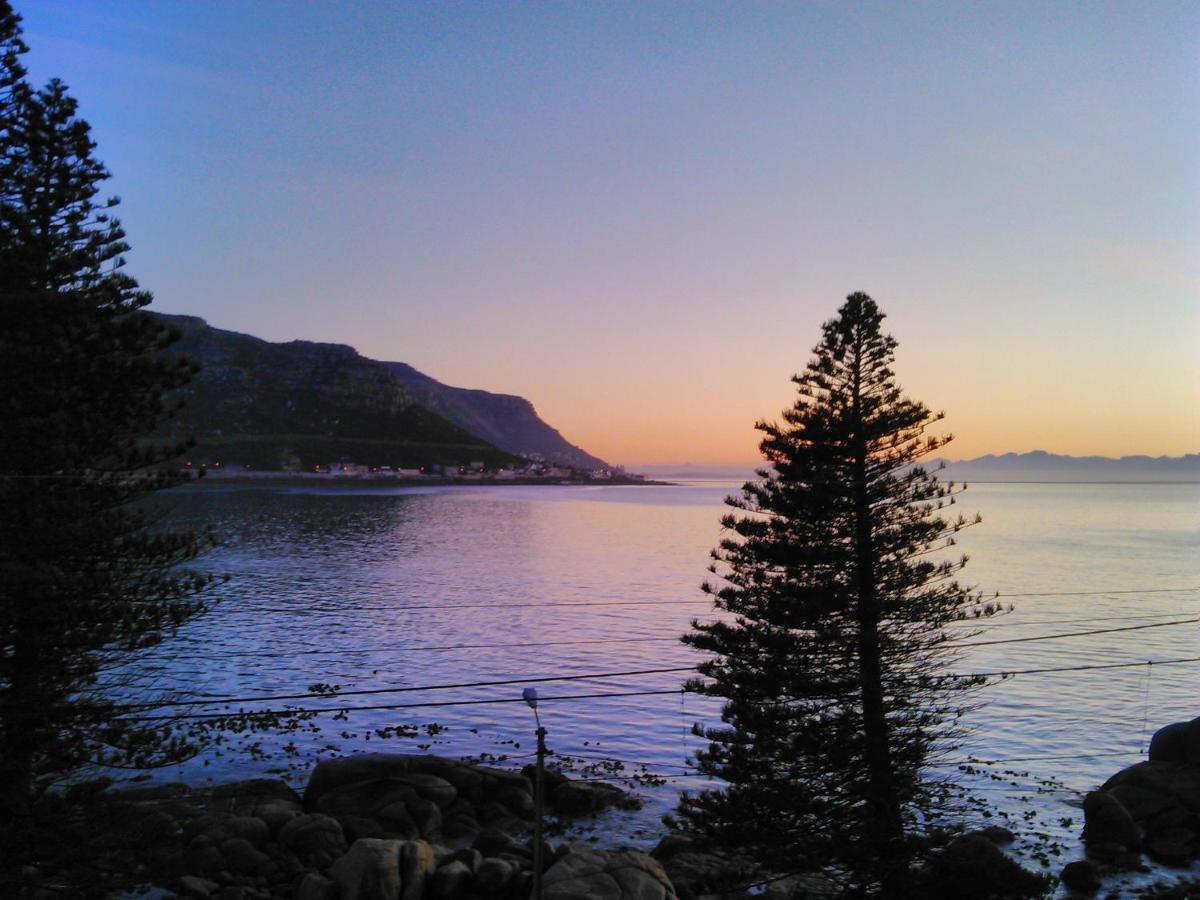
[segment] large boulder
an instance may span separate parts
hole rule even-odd
[[[551,806],[556,813],[567,816],[594,814],[613,806],[624,806],[630,803],[628,795],[620,788],[612,785],[568,780],[557,785],[549,795]]]
[[[689,847],[683,844],[665,845],[661,842],[655,853],[680,900],[694,900],[712,893],[756,880],[758,869],[751,861],[707,851],[693,845]]]
[[[1116,852],[1140,847],[1143,838],[1142,829],[1119,799],[1106,791],[1092,791],[1085,796],[1083,807],[1085,815],[1084,841],[1092,847],[1111,847]]]
[[[1200,858],[1200,718],[1159,729],[1151,745],[1151,759],[1126,768],[1112,776],[1098,791],[1088,795],[1085,805],[1085,838],[1091,851],[1094,845],[1103,851],[1127,848],[1144,851],[1159,862],[1169,865],[1185,865]],[[1135,840],[1130,822],[1136,827],[1139,839]]]
[[[328,816],[320,814],[305,814],[294,818],[281,828],[278,838],[279,845],[294,854],[304,864],[320,869],[326,868],[346,851],[346,843],[340,823]]]
[[[433,800],[442,808],[450,805],[458,794],[460,784],[467,795],[479,793],[486,779],[485,774],[466,764],[434,755],[372,754],[359,754],[319,762],[312,773],[304,794],[304,803],[311,810],[317,809],[321,796],[335,789],[360,782],[393,781],[404,783],[411,787],[417,795]]]
[[[399,864],[403,888],[399,900],[420,900],[425,891],[426,884],[436,870],[437,860],[433,847],[426,841],[408,841],[401,846],[399,853]]]
[[[602,852],[580,845],[571,845],[569,849],[544,875],[543,883],[545,900],[675,900],[676,896],[673,885],[660,864],[648,855],[635,851]]]
[[[457,897],[462,894],[474,879],[474,874],[465,862],[454,860],[437,869],[431,881],[429,893],[439,900],[446,900]]]
[[[1098,870],[1094,864],[1086,860],[1080,860],[1067,863],[1060,873],[1059,879],[1066,888],[1075,893],[1089,895],[1096,892],[1101,886]]]
[[[940,853],[935,854],[923,872],[918,875],[917,896],[934,900],[990,900],[994,898],[1043,896],[1053,882],[1052,878],[1026,870],[1008,856],[988,837],[977,831],[955,837]]]
[[[489,896],[503,893],[509,886],[517,872],[516,868],[509,860],[498,858],[486,858],[481,863],[475,875],[475,884],[479,893]]]
[[[1200,766],[1200,716],[1188,722],[1177,722],[1163,727],[1154,734],[1149,747],[1148,760],[1152,762],[1164,762],[1188,764],[1194,766]]]
[[[400,851],[404,842],[399,840],[368,839],[357,840],[345,855],[338,859],[329,870],[330,877],[338,885],[340,900],[397,900],[401,893],[402,883],[400,864]]]

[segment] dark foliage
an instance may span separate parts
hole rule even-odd
[[[842,872],[851,891],[903,897],[916,842],[910,839],[921,814],[936,810],[945,798],[942,787],[921,777],[923,768],[955,745],[955,725],[977,680],[944,674],[962,632],[945,626],[995,610],[953,579],[967,558],[937,558],[967,521],[940,517],[957,491],[914,463],[950,440],[924,433],[941,416],[902,396],[891,368],[896,341],[879,330],[884,317],[870,297],[856,292],[829,323],[809,365],[797,376],[798,398],[779,423],[759,423],[766,466],[729,504],[738,510],[721,521],[729,534],[712,554],[720,583],[704,585],[722,615],[709,622],[696,622],[684,641],[710,655],[692,689],[724,699],[723,726],[699,732],[711,742],[697,758],[700,770],[728,781],[729,787],[684,797],[680,824],[719,845],[746,849],[777,868],[832,865]]]
[[[189,381],[192,363],[162,357],[174,336],[143,311],[151,299],[124,270],[125,235],[111,212],[117,200],[97,197],[107,170],[93,156],[94,144],[62,82],[34,91],[23,78],[19,21],[6,0],[0,0],[0,419],[0,779],[0,828],[9,863],[20,856],[25,816],[47,786],[88,764],[141,768],[179,759],[189,747],[167,728],[147,728],[122,720],[117,698],[145,697],[145,688],[122,677],[122,664],[133,650],[151,646],[202,610],[204,579],[177,569],[201,549],[201,537],[168,529],[152,496],[176,480],[164,466],[180,449],[145,440],[167,413],[162,397]]]

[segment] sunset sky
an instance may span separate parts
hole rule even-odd
[[[1200,5],[1193,2],[924,4],[386,3],[15,0],[25,22],[31,76],[66,80],[91,124],[131,241],[130,272],[157,295],[154,309],[200,315],[215,325],[278,341],[299,338],[351,344],[372,358],[405,361],[447,384],[525,395],[571,441],[616,463],[746,463],[756,457],[753,423],[792,402],[789,376],[806,362],[821,325],[854,289],[873,294],[900,344],[897,370],[909,394],[948,412],[951,458],[1038,448],[1068,454],[1183,454],[1200,448]]]

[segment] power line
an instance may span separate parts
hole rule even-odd
[[[227,703],[242,703],[289,700],[319,699],[346,696],[355,696],[500,686],[563,681],[594,680],[640,675],[689,672],[697,671],[695,666],[689,667],[675,667],[567,675],[524,677],[490,681],[461,682],[457,683],[336,691],[326,693],[312,692],[227,698],[177,700],[142,704],[129,704],[114,707],[122,712],[165,707],[213,705]]]
[[[711,605],[712,601],[706,597],[652,601],[638,600],[566,601],[554,601],[519,603],[446,604],[394,605],[371,606],[357,605],[353,607],[352,612],[369,611],[393,612],[416,611],[441,611],[467,609],[497,609],[632,606],[656,607],[703,603]],[[984,603],[997,599],[1017,597],[1060,597],[1172,593],[1200,591],[1200,587],[1113,590],[1033,592],[1017,593],[998,593],[979,599]],[[249,612],[340,614],[347,612],[347,608],[315,608],[311,606],[274,607],[270,606],[239,606],[238,611]]]
[[[641,674],[695,672],[697,667],[673,667],[669,668],[611,673],[595,673],[584,675],[528,677],[486,682],[356,690],[327,695],[309,693],[301,694],[161,702],[152,704],[128,705],[117,709],[132,711],[180,706],[214,705],[289,699],[319,699],[325,697],[373,695],[469,687],[478,687],[536,683],[555,681],[595,680]],[[167,720],[205,718],[227,718],[241,716],[292,715],[302,713],[397,709],[434,706],[452,706],[507,702],[525,702],[520,698],[495,698],[497,699],[431,701],[425,703],[360,707],[338,707],[309,709],[297,708],[249,712],[190,715],[172,715],[122,717],[131,721]],[[1133,662],[970,673],[951,673],[941,677],[954,678],[1003,677],[1026,674],[1039,674],[1114,669],[1155,665],[1170,665],[1200,662],[1200,657]],[[678,695],[681,688],[668,690],[542,698],[547,699],[585,699],[590,697],[666,695]]]
[[[517,703],[526,703],[522,697],[505,697],[470,700],[453,700],[346,707],[292,708],[218,713],[139,715],[121,717],[115,721],[137,722],[217,720],[230,719],[349,713],[361,711],[383,711],[438,707],[449,707]],[[677,695],[679,690],[651,690],[570,695],[546,696],[539,697],[539,702],[550,702],[664,695]]]
[[[1104,629],[1058,634],[1026,636],[1017,638],[967,642],[955,645],[959,647],[969,647],[1039,641],[1103,634],[1126,632],[1187,624],[1200,623],[1200,618],[1189,619]]]
[[[680,637],[617,637],[592,640],[558,641],[524,641],[513,643],[452,644],[444,647],[402,647],[374,650],[346,650],[346,653],[429,653],[450,650],[559,647],[614,643],[631,643],[678,642]],[[1139,625],[1125,625],[1120,628],[1095,629],[1090,631],[1070,631],[1054,635],[1030,635],[1023,637],[1009,637],[994,641],[970,641],[952,645],[956,647],[988,647],[1006,643],[1024,643],[1030,641],[1056,641],[1062,638],[1117,634],[1122,632],[1200,623],[1200,617]],[[342,650],[294,650],[294,652],[270,654],[253,650],[243,650],[217,655],[194,654],[190,655],[172,655],[172,659],[219,659],[223,656],[253,656],[257,658],[280,659],[289,656],[313,654],[341,654]],[[262,697],[262,700],[303,700],[308,697],[325,695],[307,693],[300,695]],[[208,703],[224,701],[181,701],[168,706],[184,706],[188,703]],[[227,702],[252,702],[252,698],[235,698]],[[353,695],[357,691],[337,691],[338,695]],[[471,684],[463,686],[489,686],[503,682],[483,684]],[[418,688],[404,688],[394,690],[421,690]],[[569,680],[552,678],[546,680]]]
[[[1200,662],[1200,657],[1193,657],[1154,661],[1150,660],[1134,662],[1107,664],[1096,664],[1066,667],[1046,668],[972,673],[972,677],[995,677],[1026,674],[1039,674],[1111,669],[1157,665],[1167,665]],[[969,676],[955,675],[949,677],[967,677]]]
[[[961,627],[975,629],[985,629],[1042,626],[1088,624],[1095,622],[1140,620],[1158,618],[1166,618],[1180,614],[1177,612],[1164,612],[1160,613],[1148,613],[1126,616],[1096,616],[1084,618],[1031,620],[1015,622],[978,622],[969,619],[946,627]]]
[[[559,640],[417,646],[301,649],[273,652],[265,650],[229,650],[214,654],[169,653],[171,660],[216,660],[233,657],[280,658],[315,655],[332,655],[341,656],[377,653],[449,652],[482,649],[512,649],[633,643],[680,642],[680,634],[664,636]],[[1132,616],[1101,616],[1082,619],[1053,620],[1001,623],[962,623],[964,627],[983,629],[1053,625],[1089,624],[1093,622],[1138,620],[1169,617],[1178,613],[1161,613]],[[1096,631],[1061,634],[1037,638],[1066,637],[1103,632]],[[148,649],[161,651],[170,649],[170,644],[164,643]],[[960,646],[980,645],[988,642],[976,642]],[[957,627],[960,623],[953,623],[950,627]]]
[[[265,650],[230,650],[215,654],[169,654],[173,660],[200,660],[225,659],[229,656],[253,656],[257,658],[278,659],[291,656],[332,655],[350,655],[364,653],[448,653],[457,650],[484,650],[590,646],[594,644],[627,643],[677,643],[681,639],[678,634],[659,637],[612,637],[578,638],[568,641],[519,641],[508,643],[459,643],[428,647],[326,648],[270,653]],[[961,647],[977,647],[990,643],[1014,643],[1025,640],[1042,641],[1057,637],[1072,637],[1107,634],[1111,631],[1134,631],[1140,628],[1155,628],[1159,625],[1180,625],[1200,621],[1196,618],[1170,622],[1141,625],[1126,629],[1108,629],[1093,631],[1075,631],[1059,635],[1043,635],[1025,638],[1010,638],[1006,641],[982,641],[960,644]],[[1004,626],[1035,625],[1064,625],[1093,622],[1123,622],[1127,620],[1153,618],[1152,613],[1145,616],[1105,616],[1088,619],[1043,620],[1039,622],[1012,622],[993,625],[979,625],[979,628],[1000,628]],[[1171,616],[1178,613],[1158,613],[1160,617]],[[158,644],[154,649],[168,648],[167,644]]]
[[[1149,594],[1183,592],[1200,590],[1200,587],[1187,587],[1165,589],[1161,588],[1151,589],[1105,590],[1036,592],[1014,593],[998,593],[994,596],[1003,597],[1083,596],[1106,595]]]
[[[487,643],[405,647],[326,649],[292,650],[276,653],[252,650],[240,651],[228,651],[217,654],[171,654],[171,659],[219,659],[231,656],[252,656],[272,658],[306,655],[343,655],[369,653],[451,652],[460,650],[524,648],[535,648],[558,646],[680,641],[680,635],[659,637],[647,637],[580,639],[553,641],[530,641],[506,643]],[[167,644],[159,644],[158,649],[165,648]]]

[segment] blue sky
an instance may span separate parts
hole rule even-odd
[[[959,455],[1034,449],[1099,454],[1192,452],[1200,447],[1199,104],[1200,6],[1191,3],[1053,4],[579,4],[20,1],[34,78],[63,77],[92,125],[134,248],[129,265],[164,311],[200,314],[215,325],[280,340],[299,337],[349,343],[371,357],[403,360],[448,383],[523,394],[569,438],[621,462],[741,462],[754,458],[753,423],[790,403],[789,374],[802,366],[823,322],[853,289],[873,293],[900,343],[898,371],[912,395],[948,412]]]

